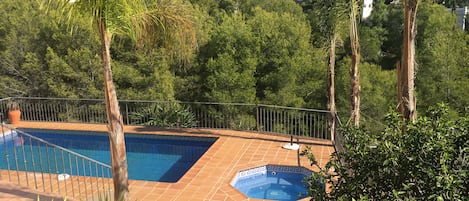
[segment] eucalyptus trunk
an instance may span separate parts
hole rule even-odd
[[[350,113],[352,122],[355,127],[359,127],[360,117],[360,88],[359,75],[360,51],[359,39],[358,34],[357,21],[356,17],[358,13],[358,6],[356,0],[352,0],[351,4],[350,23],[350,39],[352,56],[352,64],[350,72],[351,90],[351,109]]]
[[[413,121],[416,119],[416,101],[414,91],[415,65],[415,52],[416,24],[416,16],[418,5],[418,0],[405,0],[404,3],[404,22],[403,45],[402,59],[401,64],[399,69],[398,67],[398,103],[400,112],[403,118]]]
[[[328,65],[328,80],[327,84],[328,92],[328,101],[327,108],[329,111],[329,115],[328,119],[329,125],[329,130],[332,142],[334,140],[336,128],[336,113],[335,92],[335,68],[336,46],[337,36],[335,33],[330,42],[329,60]]]
[[[98,20],[99,31],[102,44],[102,56],[103,68],[105,95],[106,112],[108,120],[108,130],[110,142],[111,161],[114,190],[114,200],[123,201],[130,201],[128,181],[128,169],[126,155],[126,150],[124,137],[123,122],[122,117],[120,113],[117,96],[113,82],[111,64],[110,47],[112,38],[112,34],[106,31],[106,24],[103,22]]]

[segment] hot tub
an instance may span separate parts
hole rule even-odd
[[[265,199],[287,201],[291,201],[306,198],[307,196],[307,186],[302,182],[304,178],[311,175],[311,171],[303,167],[293,166],[267,165],[239,171],[233,179],[231,183],[232,186],[237,189],[250,198]]]

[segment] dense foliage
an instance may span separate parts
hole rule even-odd
[[[166,100],[259,103],[322,109],[326,108],[327,100],[326,94],[327,64],[329,40],[333,32],[338,34],[336,65],[336,93],[339,116],[348,116],[349,108],[350,79],[348,75],[351,60],[347,35],[348,6],[347,1],[277,0],[237,1],[191,0],[199,50],[186,61],[171,60],[167,49],[138,46],[128,38],[117,37],[111,49],[113,61],[113,75],[119,99]],[[19,96],[65,97],[70,98],[103,98],[103,85],[99,42],[94,27],[87,26],[88,20],[80,16],[74,16],[71,28],[58,20],[61,14],[52,11],[47,14],[38,10],[37,0],[0,1],[0,66],[0,97]],[[438,1],[424,1],[419,8],[418,19],[417,60],[418,66],[416,79],[417,105],[420,113],[430,106],[443,100],[453,108],[453,115],[469,106],[468,91],[464,87],[469,85],[468,67],[469,35],[455,26],[455,17]],[[360,66],[362,110],[362,125],[371,128],[382,124],[387,108],[396,104],[396,82],[395,65],[400,59],[402,39],[402,5],[398,3],[386,4],[382,1],[376,1],[371,17],[361,20],[359,27],[362,60]],[[466,1],[453,1],[460,5]]]
[[[176,103],[168,103],[163,105],[157,104],[150,106],[144,108],[139,111],[131,113],[130,116],[132,124],[153,126],[160,127],[168,127],[166,128],[176,127],[187,128],[194,127],[197,123],[195,116],[188,108]]]
[[[309,193],[316,200],[441,200],[469,200],[469,113],[465,113],[455,120],[450,120],[449,109],[446,105],[441,104],[427,111],[428,116],[420,117],[413,123],[401,119],[397,113],[392,112],[386,116],[386,126],[380,133],[349,127],[343,128],[342,133],[344,134],[346,151],[342,153],[335,153],[329,163],[323,169],[306,180],[310,185]],[[302,153],[310,158],[313,165],[318,165],[310,151],[306,151]],[[326,193],[319,182],[327,183],[331,190]]]

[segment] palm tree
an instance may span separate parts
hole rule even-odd
[[[335,71],[336,49],[336,45],[338,37],[339,37],[337,33],[334,33],[330,40],[329,54],[329,58],[327,72],[327,96],[328,100],[327,104],[327,108],[329,112],[328,119],[329,128],[329,132],[331,137],[331,140],[334,141],[335,133],[337,125],[336,118],[336,114],[335,91]]]
[[[101,41],[102,62],[104,81],[106,111],[108,122],[108,130],[110,142],[111,161],[115,200],[130,200],[128,181],[128,170],[124,137],[123,120],[120,113],[118,101],[112,76],[110,46],[114,35],[120,35],[127,36],[135,40],[138,47],[142,47],[147,44],[151,47],[161,45],[170,50],[182,50],[177,53],[171,54],[183,59],[186,58],[195,46],[195,32],[192,22],[191,7],[178,1],[164,0],[87,0],[44,0],[42,7],[47,10],[54,9],[61,11],[63,16],[70,22],[72,17],[77,15],[81,15],[90,19],[90,23],[97,28]]]
[[[341,41],[341,37],[345,29],[344,16],[345,12],[341,9],[344,8],[345,2],[343,1],[331,1],[323,11],[325,15],[323,24],[325,31],[328,36],[329,43],[328,50],[329,48],[327,75],[327,97],[328,99],[327,108],[329,111],[329,116],[328,120],[329,124],[329,130],[332,141],[336,140],[334,138],[337,126],[336,117],[335,87],[335,73],[336,51],[336,47]]]
[[[312,26],[318,30],[319,30],[319,34],[316,39],[316,40],[320,41],[320,46],[328,48],[327,79],[327,109],[329,112],[328,118],[329,132],[332,141],[336,140],[334,139],[336,128],[336,113],[335,90],[335,72],[336,52],[336,48],[342,41],[342,36],[345,29],[345,14],[344,9],[346,4],[346,0],[338,0],[334,1],[328,0],[311,0],[304,3],[303,8],[310,13],[310,17],[317,18],[317,21],[312,19]]]
[[[416,101],[414,91],[415,62],[415,53],[416,25],[416,16],[418,5],[418,0],[404,0],[404,22],[403,45],[403,50],[402,54],[401,63],[398,67],[398,104],[400,112],[403,118],[413,121],[416,119]]]
[[[351,10],[350,11],[350,38],[352,57],[352,64],[350,73],[351,83],[351,120],[355,127],[359,127],[360,115],[360,94],[359,96],[360,90],[359,74],[360,52],[360,48],[359,41],[357,24],[358,6],[358,0],[352,0],[350,3]]]

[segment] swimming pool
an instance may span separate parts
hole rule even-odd
[[[195,163],[209,148],[218,138],[212,137],[198,137],[178,136],[160,135],[138,134],[131,133],[125,135],[129,179],[138,180],[169,182],[177,182]],[[74,131],[30,129],[21,129],[25,132],[42,139],[106,164],[110,164],[109,139],[107,133],[101,132]],[[23,149],[17,144],[29,142],[25,137],[19,134],[13,139],[15,143],[6,143],[6,146],[15,146],[18,154],[24,151],[38,155],[45,155],[51,151],[50,147],[38,146],[34,143],[31,144],[32,148]],[[63,167],[52,169],[50,173],[68,172],[74,173],[74,166],[67,169],[67,165],[63,165]],[[4,147],[0,147],[0,169],[6,169],[4,161],[5,157],[3,153]],[[31,170],[38,167],[33,167],[32,163],[28,163],[26,167],[18,164],[18,169]],[[56,160],[60,161],[69,159],[65,156]],[[97,174],[92,171],[87,174],[93,175]],[[70,161],[64,161],[63,164],[66,164]],[[10,153],[9,158],[14,157]],[[5,146],[1,142],[0,146]]]

